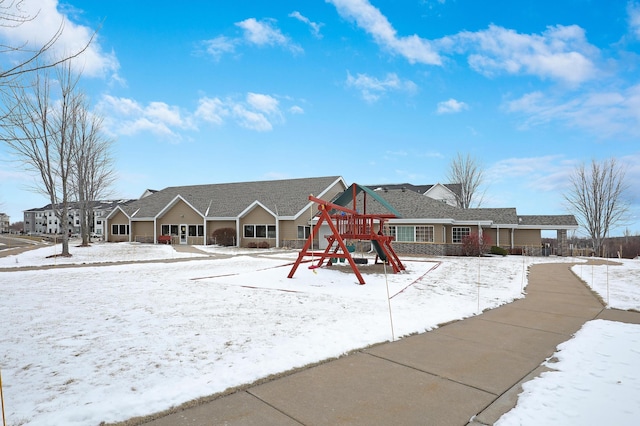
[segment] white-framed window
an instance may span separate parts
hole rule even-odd
[[[463,238],[470,235],[470,227],[453,227],[452,230],[452,242],[455,243],[462,243]]]
[[[243,234],[245,238],[276,238],[276,229],[275,225],[260,225],[250,224],[248,225],[244,225],[244,232]]]
[[[415,242],[434,242],[434,226],[415,226]]]
[[[161,227],[161,234],[164,235],[173,235],[177,236],[178,234],[178,225],[176,224],[162,224]]]
[[[434,226],[395,226],[391,225],[388,229],[389,234],[394,237],[396,242],[434,242]]]
[[[129,233],[129,226],[127,223],[126,225],[122,224],[118,225],[119,224],[112,224],[112,235],[128,235]]]
[[[188,235],[191,236],[204,236],[204,226],[202,225],[189,225],[188,228]]]
[[[311,233],[311,226],[305,226],[299,225],[297,228],[297,238],[300,239],[308,239]]]
[[[415,242],[415,231],[413,226],[395,226],[395,240],[399,242]]]

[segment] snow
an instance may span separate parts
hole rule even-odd
[[[501,417],[496,426],[553,424],[560,425],[637,425],[640,420],[640,325],[619,323],[611,321],[596,320],[587,322],[572,339],[559,345],[556,354],[544,364],[553,369],[524,384],[516,407]],[[580,264],[572,267],[573,272],[597,293],[609,307],[624,310],[640,310],[640,260],[617,259],[601,265],[590,265]]]
[[[523,384],[523,391],[520,395],[516,408],[502,416],[495,426],[519,425],[638,425],[640,418],[640,374],[637,369],[640,364],[640,326],[601,320],[595,320],[586,323],[578,332],[573,339],[559,345],[554,359],[547,361],[547,365],[556,371],[544,372],[537,378]]]
[[[592,288],[595,292],[599,294],[605,303],[610,307],[625,310],[640,310],[640,259],[614,259],[603,265],[576,265],[572,267],[573,272]]]
[[[402,258],[407,270],[402,274],[364,273],[367,285],[361,286],[347,264],[312,270],[303,264],[292,279],[287,278],[297,251],[224,249],[213,247],[198,247],[212,256],[203,260],[201,254],[176,252],[171,246],[121,243],[99,243],[87,248],[71,247],[72,258],[51,258],[60,248],[51,246],[0,259],[0,314],[3,331],[0,335],[0,359],[7,425],[92,425],[155,413],[186,401],[349,352],[376,343],[432,329],[445,322],[472,316],[523,296],[528,266],[540,262],[583,262],[583,259],[514,257],[458,258]],[[639,326],[627,326],[619,339],[620,324],[598,321],[587,324],[576,337],[559,348],[557,369],[566,362],[585,362],[633,398],[640,371],[621,372],[624,365],[639,366],[637,345],[627,359],[618,353],[637,336]],[[609,287],[634,296],[625,302],[638,304],[639,261],[630,261],[618,266],[609,265]],[[559,379],[566,388],[553,399],[562,406],[564,400],[579,395],[592,385],[572,376]],[[606,360],[588,358],[597,354],[567,350],[573,342],[583,346],[605,334],[611,350],[600,341],[598,351],[611,351]],[[533,390],[522,395],[536,402],[549,391]],[[626,405],[636,417],[640,415],[640,403]],[[16,267],[50,265],[48,269],[20,270]],[[520,404],[507,415],[515,416],[521,410]],[[136,260],[140,263],[117,263]]]

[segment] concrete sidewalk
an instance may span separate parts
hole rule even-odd
[[[538,375],[543,369],[539,366],[555,352],[557,345],[569,339],[586,321],[601,318],[640,323],[640,313],[605,310],[597,297],[570,272],[570,263],[532,265],[525,298],[475,317],[445,325],[433,331],[372,347],[341,358],[262,383],[200,405],[164,416],[146,424],[156,426],[203,425],[381,425],[393,424],[412,425],[471,425],[492,424],[516,403],[521,383]]]

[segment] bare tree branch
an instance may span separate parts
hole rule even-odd
[[[53,68],[79,56],[87,50],[95,38],[98,30],[94,31],[88,41],[82,48],[75,52],[62,58],[45,60],[45,55],[50,52],[59,40],[64,30],[64,21],[62,21],[57,30],[43,45],[33,50],[28,48],[26,43],[16,46],[0,45],[0,53],[23,53],[28,54],[26,58],[21,60],[15,65],[5,70],[0,70],[0,86],[6,86],[12,84],[19,76],[35,72],[35,71]],[[12,28],[16,28],[25,23],[34,20],[39,14],[39,12],[34,15],[30,15],[22,11],[21,6],[25,0],[13,1],[6,5],[4,0],[0,0],[0,26]]]
[[[464,156],[458,153],[454,159],[450,162],[447,177],[449,183],[460,184],[461,188],[460,193],[456,193],[456,200],[459,207],[465,209],[472,207],[472,205],[479,207],[482,203],[482,195],[476,194],[484,180],[484,171],[478,161],[468,154]]]
[[[625,181],[626,168],[618,163],[614,157],[599,163],[593,160],[588,168],[584,163],[576,168],[570,178],[570,190],[563,196],[570,208],[575,212],[580,224],[588,233],[592,241],[594,251],[600,255],[605,240],[612,228],[623,223],[628,212],[628,203],[624,201],[623,196],[628,187]]]
[[[36,173],[41,178],[35,183],[36,190],[48,195],[62,234],[62,256],[69,256],[68,238],[69,206],[72,197],[70,182],[73,170],[73,142],[77,136],[76,115],[81,98],[77,91],[78,76],[73,75],[71,66],[68,62],[66,67],[58,68],[55,79],[46,71],[40,71],[34,74],[34,80],[26,87],[13,87],[9,93],[3,93],[3,107],[7,109],[4,114],[0,128],[2,138],[17,155],[27,169]],[[59,96],[54,98],[52,92],[54,87]]]
[[[89,245],[91,225],[93,218],[93,206],[95,201],[105,196],[115,178],[110,151],[112,140],[106,137],[102,130],[102,117],[91,112],[84,96],[79,103],[74,122],[78,128],[77,137],[74,141],[73,158],[75,169],[72,181],[80,210],[82,245]]]

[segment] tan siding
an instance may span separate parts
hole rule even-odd
[[[510,247],[512,239],[511,238],[513,231],[512,229],[508,229],[504,228],[506,229],[500,229],[500,245],[503,247]]]
[[[274,216],[258,205],[256,208],[255,208],[240,220],[242,224],[260,224],[258,225],[267,224],[275,224],[275,220]]]
[[[435,224],[437,225],[433,225],[434,233],[434,243],[441,243],[443,240],[443,226],[440,224]]]
[[[212,235],[215,230],[225,228],[231,228],[236,229],[236,221],[234,220],[230,220],[228,221],[207,221],[207,232],[209,237]]]
[[[260,206],[256,206],[253,210],[248,213],[245,217],[241,218],[240,225],[240,247],[246,247],[252,243],[258,244],[267,242],[271,248],[276,246],[276,238],[244,238],[244,225],[275,225],[275,217],[270,213]]]
[[[112,231],[112,225],[124,225],[129,224],[129,219],[122,211],[118,210],[118,211],[112,218],[107,221],[107,227],[108,237],[107,241],[112,242],[122,242],[129,241],[129,235],[113,235],[111,231]]]
[[[515,231],[514,245],[518,247],[529,246],[536,247],[540,247],[542,243],[541,234],[541,230],[527,230],[519,229]]]
[[[470,229],[470,233],[477,233],[478,231],[478,226],[476,225],[446,225],[445,228],[445,233],[446,243],[452,243],[452,229],[455,228],[468,228]],[[440,225],[435,225],[438,226]]]
[[[496,245],[497,241],[497,235],[496,229],[486,228],[482,228],[483,235],[488,235],[490,242],[491,245]]]
[[[295,240],[298,238],[297,229],[298,226],[309,226],[310,221],[312,213],[317,212],[317,205],[313,204],[310,208],[305,209],[301,215],[295,220],[289,221],[280,221],[281,226],[280,231],[280,236],[281,240]]]
[[[131,233],[133,237],[133,241],[142,242],[153,242],[154,235],[153,230],[153,221],[146,221],[142,222],[131,222]]]
[[[114,224],[127,224],[129,223],[129,219],[127,217],[122,211],[117,211],[119,212],[115,214],[113,218],[109,219],[108,225],[110,226]]]
[[[234,235],[237,235],[236,222],[235,220],[226,220],[224,221],[207,221],[206,232],[207,244],[216,244],[213,240],[213,235],[216,230],[226,228],[230,228],[234,230]]]
[[[158,227],[158,233],[161,229],[161,224],[203,224],[203,218],[183,201],[178,199],[178,202],[167,211],[162,217],[157,219]]]

